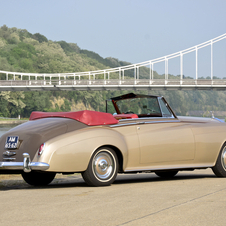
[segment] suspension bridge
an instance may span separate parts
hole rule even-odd
[[[0,74],[4,74],[5,79],[0,81],[0,91],[30,91],[53,90],[153,90],[157,89],[174,90],[192,90],[196,89],[201,90],[226,90],[226,79],[216,79],[214,73],[214,44],[226,39],[226,34],[224,34],[215,38],[195,46],[175,53],[151,60],[140,63],[114,68],[110,68],[103,70],[90,71],[86,72],[64,73],[44,74],[46,73],[25,73],[4,71],[0,71]],[[210,59],[209,63],[210,75],[206,80],[199,76],[199,60],[198,55],[200,50],[207,47],[210,47],[210,54],[209,52]],[[184,76],[184,56],[190,53],[194,53],[195,67],[194,78]],[[179,68],[180,74],[177,76],[169,76],[169,67],[171,59],[179,59]],[[164,63],[164,73],[160,77],[155,71],[155,65],[159,63]]]

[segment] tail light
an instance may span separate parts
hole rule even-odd
[[[39,156],[43,153],[45,145],[45,143],[44,143],[40,145],[38,153]]]

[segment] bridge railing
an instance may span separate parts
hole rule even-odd
[[[182,79],[184,80],[176,79],[167,79],[169,80],[161,79],[157,79],[153,80],[147,79],[139,79],[135,80],[131,79],[119,80],[111,79],[113,80],[107,80],[99,79],[97,80],[14,80],[9,81],[1,80],[0,81],[0,86],[3,87],[41,87],[48,87],[57,86],[61,87],[66,86],[70,87],[71,86],[76,87],[83,86],[106,86],[104,87],[111,86],[130,86],[128,87],[137,86],[178,86],[176,87],[183,86],[226,86],[226,79],[217,79],[213,80],[207,79],[197,79],[199,80],[191,79]]]

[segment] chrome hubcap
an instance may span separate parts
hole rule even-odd
[[[107,151],[102,151],[96,154],[96,155],[93,160],[93,170],[96,177],[100,180],[110,180],[113,174],[114,174],[115,166],[114,162],[114,158],[111,153],[110,153],[106,150]]]
[[[224,148],[223,152],[222,150],[221,160],[223,168],[226,170],[226,148]]]

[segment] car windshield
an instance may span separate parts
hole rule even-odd
[[[157,98],[149,97],[145,98],[137,98],[125,99],[116,101],[116,104],[121,114],[134,114],[132,113],[139,115],[146,114],[144,115],[156,114],[160,114],[161,116],[161,111],[159,106]]]

